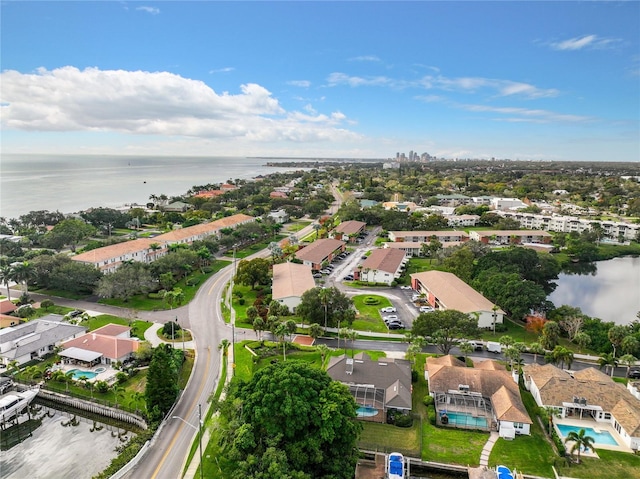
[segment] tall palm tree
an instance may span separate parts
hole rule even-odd
[[[10,282],[14,280],[14,275],[13,270],[10,265],[5,265],[0,267],[0,283],[5,285],[7,292],[7,296],[9,301],[11,301],[11,292],[9,286]]]
[[[536,342],[532,343],[528,346],[528,351],[534,355],[533,362],[537,364],[537,355],[540,354],[544,354],[545,350],[540,343]]]
[[[605,372],[610,367],[610,374],[612,378],[614,373],[615,368],[618,364],[618,361],[612,353],[607,353],[602,355],[598,361],[599,367],[600,369],[605,368]]]
[[[323,288],[318,291],[319,298],[324,308],[324,326],[326,331],[328,324],[328,317],[327,319],[328,311],[328,306],[330,302],[331,296],[331,292],[328,288]]]
[[[458,345],[459,350],[463,353],[465,360],[465,364],[467,361],[468,355],[472,353],[474,351],[474,347],[470,342],[466,341]]]
[[[281,341],[283,348],[283,360],[287,361],[286,360],[286,338],[288,331],[286,324],[281,322],[276,327],[273,334]]]
[[[629,377],[630,368],[634,365],[637,360],[633,355],[629,354],[622,355],[619,359],[620,364],[621,364],[627,368],[626,374],[625,377]]]
[[[321,355],[322,367],[324,367],[325,358],[326,358],[329,353],[330,349],[327,345],[323,344],[319,344],[316,348],[316,349],[320,354]]]
[[[578,432],[570,431],[564,441],[565,445],[568,442],[574,442],[570,450],[571,454],[577,451],[577,461],[578,465],[581,461],[580,458],[581,450],[592,449],[595,441],[593,437],[586,435],[585,429],[582,429]]]

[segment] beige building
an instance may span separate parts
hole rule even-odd
[[[505,312],[474,289],[452,273],[432,270],[424,272],[411,274],[411,282],[413,289],[424,295],[429,304],[436,309],[454,310],[478,316],[478,328],[491,328],[496,324],[502,324]]]
[[[489,230],[485,231],[471,231],[469,235],[470,239],[486,244],[506,245],[513,244],[550,244],[552,241],[552,235],[546,231],[528,230]]]
[[[273,275],[272,298],[276,301],[287,306],[291,312],[295,312],[296,308],[300,304],[302,295],[307,291],[315,287],[315,282],[309,265],[286,262],[287,263],[275,264],[273,268]]]
[[[324,263],[328,263],[336,256],[345,250],[346,244],[342,241],[335,239],[320,239],[299,250],[295,253],[295,257],[303,262],[303,264],[310,266],[312,270],[320,270]]]
[[[428,243],[434,238],[443,243],[448,242],[464,242],[469,240],[469,235],[463,231],[390,231],[388,234],[390,241],[395,242],[413,242]]]
[[[630,449],[635,450],[640,449],[640,401],[622,384],[616,382],[597,368],[589,368],[569,373],[551,364],[540,365],[530,364],[523,367],[523,373],[526,387],[532,394],[539,407],[554,407],[560,417],[594,421],[594,428],[599,423],[611,425]]]
[[[377,249],[372,251],[371,255],[362,263],[362,269],[354,273],[354,276],[361,281],[372,283],[383,283],[389,285],[394,281],[399,278],[405,265],[408,260],[404,251],[393,249]]]
[[[532,422],[521,399],[518,384],[504,366],[492,360],[482,361],[469,368],[464,363],[451,355],[439,357],[428,357],[425,364],[425,377],[428,381],[430,395],[435,399],[438,424],[461,428],[493,430],[497,430],[502,438],[512,439],[517,435],[529,435]]]
[[[358,221],[353,220],[349,221],[345,221],[341,223],[337,226],[333,232],[334,238],[347,242],[351,243],[355,242],[359,234],[365,231],[366,227],[366,223]]]

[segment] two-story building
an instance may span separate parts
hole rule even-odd
[[[335,239],[327,238],[329,239],[320,239],[303,248],[298,250],[295,254],[295,257],[306,265],[311,267],[314,271],[322,269],[323,265],[330,262],[338,255],[346,249],[346,244],[342,241]]]
[[[360,281],[372,283],[382,283],[390,285],[399,278],[405,265],[408,260],[404,251],[396,249],[391,249],[385,248],[383,249],[377,249],[373,250],[368,258],[362,263],[361,267],[358,271],[354,271],[354,277]]]

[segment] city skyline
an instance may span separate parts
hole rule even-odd
[[[385,158],[411,150],[441,158],[501,158],[531,160],[639,161],[640,151],[640,2],[63,2],[2,2],[1,124],[3,153],[251,156]]]

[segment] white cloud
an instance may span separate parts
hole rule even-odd
[[[288,85],[300,87],[307,88],[311,86],[311,82],[307,80],[293,80],[287,82]]]
[[[582,123],[594,120],[587,116],[563,114],[541,109],[529,109],[517,107],[495,107],[483,105],[464,104],[457,106],[468,111],[479,112],[487,112],[513,116],[506,118],[500,118],[501,121],[518,122],[533,122],[540,123],[559,122]]]
[[[339,126],[346,118],[339,112],[327,115],[314,113],[286,112],[268,90],[257,84],[240,85],[240,93],[216,92],[204,82],[185,78],[168,72],[158,72],[88,69],[82,70],[68,66],[53,70],[40,69],[30,75],[11,70],[0,73],[2,114],[1,119],[3,129],[29,131],[88,131],[210,138],[234,138],[259,141],[329,141],[361,138]]]
[[[160,9],[156,8],[157,7],[145,6],[140,6],[135,8],[138,11],[142,11],[153,15],[157,15],[160,13]]]
[[[396,88],[420,88],[429,90],[434,89],[448,91],[455,91],[467,93],[474,93],[480,90],[492,90],[496,96],[519,96],[532,99],[558,96],[559,91],[555,89],[544,89],[525,83],[506,80],[477,77],[457,77],[451,78],[440,75],[435,76],[427,75],[413,81],[400,80],[382,76],[370,77],[350,76],[344,73],[336,72],[330,74],[327,80],[329,86],[347,85],[352,87],[371,86],[380,86]]]
[[[590,34],[572,38],[558,42],[550,42],[549,44],[553,49],[563,51],[568,51],[586,49],[601,49],[610,48],[621,42],[621,39],[603,38],[594,34]]]
[[[349,61],[366,62],[381,62],[380,58],[374,55],[362,55],[364,56],[360,56],[349,58]]]
[[[224,67],[224,68],[208,70],[210,74],[223,73],[228,73],[233,71],[236,69],[233,67]]]

